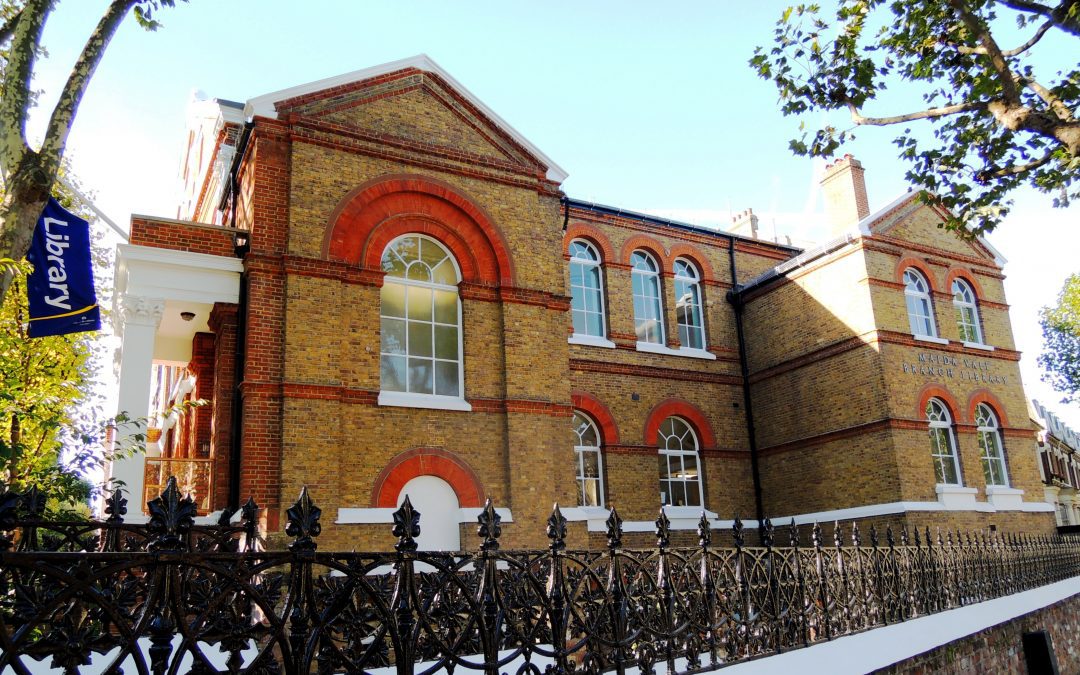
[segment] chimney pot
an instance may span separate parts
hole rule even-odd
[[[866,192],[863,165],[849,153],[827,165],[821,184],[831,234],[835,236],[851,230],[856,224],[869,215],[869,206]]]
[[[755,239],[758,239],[758,217],[753,213],[752,208],[748,208],[732,217],[732,225],[729,230],[732,234],[739,234],[743,236],[749,236]]]

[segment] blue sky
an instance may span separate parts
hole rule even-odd
[[[756,44],[768,44],[783,3],[562,1],[532,2],[332,2],[328,0],[195,0],[159,14],[165,27],[149,34],[129,20],[120,30],[92,82],[76,122],[68,150],[78,176],[113,220],[125,227],[130,213],[174,215],[185,109],[194,88],[212,96],[238,100],[421,53],[426,53],[571,174],[563,186],[570,196],[712,224],[725,222],[731,213],[749,207],[795,239],[814,238],[800,229],[822,208],[812,194],[815,162],[791,156],[786,144],[796,133],[797,121],[780,115],[773,85],[757,78],[747,64]],[[1080,209],[1051,210],[1047,196],[1020,194],[1014,214],[990,239],[1009,261],[1007,288],[1026,389],[1080,429],[1080,406],[1064,407],[1039,381],[1034,358],[1041,347],[1037,308],[1053,302],[1066,276],[1078,270]],[[38,69],[43,108],[48,110],[80,47],[106,5],[106,0],[61,1],[45,32],[49,56]],[[896,129],[866,129],[848,149],[864,163],[872,209],[887,204],[907,187],[891,142]]]

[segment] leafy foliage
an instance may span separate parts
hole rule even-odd
[[[1075,61],[1080,48],[1080,0],[1062,0],[1056,8],[1025,0],[934,0],[923,2],[872,0],[841,0],[832,16],[813,4],[788,7],[777,22],[772,48],[758,47],[749,64],[777,86],[785,116],[846,110],[852,120],[849,126],[826,125],[804,133],[790,144],[796,155],[829,156],[852,137],[855,127],[898,125],[904,130],[894,141],[901,159],[908,163],[907,180],[923,189],[923,199],[940,202],[956,215],[946,226],[972,235],[991,231],[1009,211],[1008,192],[1025,184],[1054,195],[1056,207],[1080,197],[1080,66]],[[893,116],[867,117],[862,110],[871,103],[909,109],[919,97],[923,103]],[[1035,72],[1040,48],[1062,68],[1045,81]],[[924,142],[912,136],[912,122],[931,124],[933,141]]]
[[[1057,305],[1052,307],[1043,307],[1040,318],[1044,339],[1044,350],[1038,359],[1040,366],[1046,370],[1043,379],[1064,395],[1063,403],[1080,402],[1080,272],[1068,278],[1059,295]]]

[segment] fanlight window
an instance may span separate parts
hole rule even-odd
[[[693,431],[685,421],[676,417],[669,417],[660,425],[658,433],[659,443],[659,473],[662,504],[677,506],[702,506],[703,496],[698,449],[698,441]]]
[[[381,292],[381,391],[461,398],[463,390],[461,316],[457,286],[460,276],[456,263],[446,249],[435,240],[419,235],[408,235],[395,240],[387,247],[382,258],[382,269],[386,274]]]
[[[976,424],[982,464],[987,485],[1000,486],[1008,486],[1008,480],[1001,436],[998,422],[996,416],[990,407],[984,404],[979,404],[976,409]]]
[[[942,484],[961,485],[960,474],[951,417],[945,405],[937,399],[929,399],[926,408],[926,414],[928,419],[931,450],[937,483]]]
[[[696,268],[685,260],[677,259],[674,265],[675,276],[674,283],[676,313],[680,343],[683,347],[693,349],[705,349],[705,337],[702,310],[700,279]]]
[[[602,338],[605,336],[604,303],[601,274],[601,258],[591,244],[580,240],[573,240],[569,246],[570,264],[571,312],[574,334]]]
[[[642,251],[634,251],[631,256],[633,297],[635,330],[638,341],[656,344],[664,344],[663,315],[660,288],[659,267],[650,255]]]
[[[953,302],[961,341],[980,344],[983,342],[981,332],[976,297],[970,285],[961,279],[955,279],[952,286]]]
[[[576,437],[575,456],[579,506],[604,506],[604,497],[601,454],[599,444],[599,436],[596,425],[587,417],[575,410],[572,421]]]
[[[928,282],[921,274],[913,269],[909,269],[904,272],[905,294],[911,332],[915,335],[931,337],[937,337]]]

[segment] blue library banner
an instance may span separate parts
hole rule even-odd
[[[29,337],[37,337],[66,334],[101,329],[100,312],[94,288],[88,222],[68,212],[51,196],[38,221],[27,258],[34,265],[27,284],[30,317]]]

